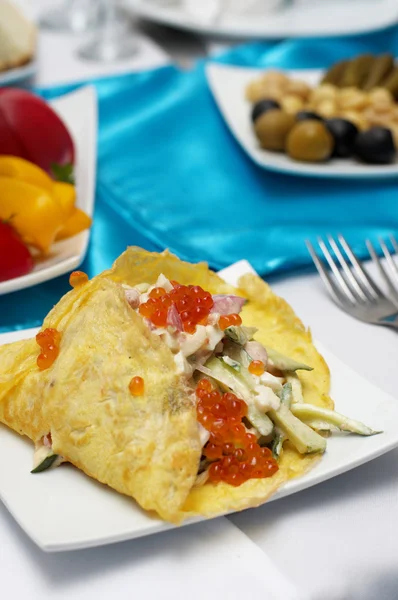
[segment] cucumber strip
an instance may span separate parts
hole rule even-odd
[[[266,347],[270,364],[275,367],[281,371],[290,371],[303,370],[312,371],[313,368],[303,363],[301,363],[284,355],[277,351],[268,347]]]
[[[300,419],[320,419],[338,427],[340,430],[353,433],[364,436],[369,436],[378,434],[383,432],[373,430],[361,422],[354,420],[334,411],[309,404],[302,403],[304,404],[295,404],[290,408],[293,414]]]
[[[277,427],[276,426],[274,430],[275,432],[274,439],[273,439],[271,447],[272,453],[274,458],[277,460],[279,459],[282,451],[284,441],[287,439],[285,435],[282,431],[282,430]]]
[[[292,403],[304,403],[304,397],[303,397],[301,381],[296,373],[290,373],[286,378],[287,382],[291,383],[292,389]]]
[[[237,326],[231,326],[226,328],[224,332],[226,336],[234,342],[242,346],[252,339],[254,335],[259,329],[253,327]]]
[[[283,405],[290,409],[293,400],[292,385],[289,381],[288,383],[284,384],[281,391],[278,394]]]
[[[318,432],[337,432],[341,430],[336,426],[323,420],[317,419],[301,419],[304,423],[313,429]]]
[[[268,414],[277,427],[281,430],[300,453],[324,452],[326,448],[326,440],[300,420],[282,403],[278,411],[271,409]]]
[[[55,454],[50,454],[30,472],[33,473],[39,473],[49,469],[55,462],[59,457],[59,455]]]
[[[283,431],[279,427],[275,427],[275,433],[271,448],[274,458],[278,460],[282,451],[283,445],[284,442],[287,438]],[[292,392],[292,386],[290,383],[286,383],[279,394],[282,404],[288,408],[290,408],[292,401],[293,397]]]
[[[274,426],[270,418],[265,414],[261,412],[257,409],[255,405],[252,404],[248,406],[247,418],[250,423],[255,427],[262,436],[268,436],[273,432]]]

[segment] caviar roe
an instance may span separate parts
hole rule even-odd
[[[134,396],[140,396],[144,394],[144,387],[145,387],[143,378],[139,376],[134,376],[131,380],[129,384],[129,389],[130,393]]]
[[[232,326],[239,326],[242,324],[242,320],[239,314],[233,313],[234,314],[220,316],[218,323],[220,329],[224,330],[229,327]]]
[[[254,375],[259,376],[263,374],[265,370],[265,365],[262,361],[258,360],[253,360],[250,364],[248,368],[249,372]]]
[[[72,288],[76,288],[81,286],[88,282],[89,279],[87,274],[81,271],[75,271],[73,272],[72,272],[69,278],[69,282]]]
[[[245,402],[239,399],[232,393],[228,392],[223,394],[215,389],[211,382],[204,378],[197,384],[196,393],[198,399],[197,410],[197,417],[202,426],[210,432],[210,438],[203,450],[203,454],[210,460],[214,460],[209,469],[209,480],[213,482],[223,481],[231,485],[238,486],[250,479],[271,477],[279,468],[269,449],[260,447],[254,434],[248,433],[241,419],[247,415],[247,406]]]
[[[59,346],[61,339],[61,333],[53,328],[47,328],[36,335],[36,341],[41,349],[41,351],[37,359],[37,364],[40,370],[44,370],[50,367],[56,359],[59,353]]]
[[[214,303],[211,294],[205,291],[199,286],[195,286],[191,285],[187,286],[179,284],[178,282],[172,281],[173,289],[168,293],[164,288],[158,287],[151,290],[148,301],[141,304],[139,308],[139,313],[144,317],[151,321],[156,327],[165,327],[167,324],[169,310],[174,304],[182,323],[183,330],[188,333],[194,333],[198,324],[206,324],[209,313]]]

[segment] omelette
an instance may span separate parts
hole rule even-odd
[[[133,498],[142,508],[175,524],[197,514],[209,517],[262,504],[288,479],[300,476],[313,467],[325,451],[329,434],[337,429],[366,436],[376,433],[361,423],[336,413],[329,394],[330,376],[327,365],[314,346],[310,334],[288,304],[273,293],[269,286],[256,275],[242,275],[237,288],[230,287],[204,263],[190,264],[167,252],[153,253],[132,246],[117,259],[112,268],[89,280],[80,271],[71,275],[72,288],[48,314],[36,338],[0,346],[0,422],[32,440],[35,446],[33,475],[67,461],[104,485]]]

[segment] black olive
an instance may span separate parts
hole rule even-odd
[[[255,122],[258,117],[269,110],[274,109],[280,109],[281,107],[279,103],[275,100],[271,99],[263,99],[253,105],[251,116],[252,122]]]
[[[296,120],[300,122],[300,121],[309,120],[314,120],[323,121],[323,118],[318,114],[314,112],[305,110],[301,110],[303,111],[298,111],[296,115]]]
[[[343,118],[330,118],[325,121],[326,126],[334,138],[334,147],[333,156],[342,158],[346,158],[352,155],[354,151],[355,142],[359,132],[355,124]]]
[[[376,126],[359,133],[356,139],[355,148],[356,155],[364,162],[376,164],[386,164],[390,163],[395,159],[396,151],[391,131],[387,128]]]

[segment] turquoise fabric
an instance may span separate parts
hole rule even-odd
[[[193,261],[206,260],[217,270],[241,258],[247,258],[263,276],[283,274],[307,267],[311,264],[303,239],[321,234],[343,232],[360,254],[364,253],[364,238],[398,233],[397,180],[356,182],[283,176],[266,171],[254,165],[231,136],[211,97],[204,73],[204,62],[198,62],[193,71],[185,72],[171,66],[148,72],[120,76],[94,81],[99,95],[99,128],[97,192],[94,222],[88,254],[82,267],[91,277],[107,267],[129,244],[141,245],[151,250],[159,250],[167,247],[184,259]],[[394,28],[372,35],[341,39],[288,41],[277,43],[252,43],[237,47],[217,59],[221,62],[246,66],[309,68],[326,67],[338,59],[364,51],[382,52],[388,50],[398,54],[398,29]],[[68,276],[63,276],[30,289],[0,297],[0,331],[38,325],[51,307],[68,288]],[[78,86],[66,86],[40,92],[47,98],[55,97]]]

